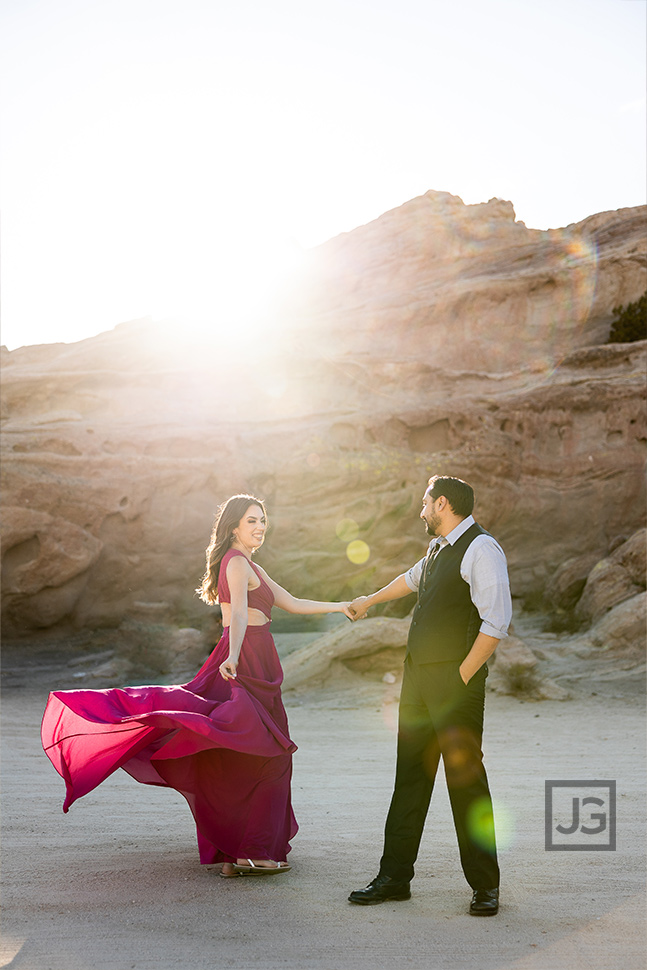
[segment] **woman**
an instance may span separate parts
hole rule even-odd
[[[120,767],[144,784],[172,787],[185,796],[195,818],[201,864],[223,863],[222,876],[279,874],[292,868],[285,861],[297,828],[290,800],[292,753],[297,749],[289,736],[287,719],[281,698],[282,671],[269,628],[272,605],[299,615],[342,611],[352,619],[347,604],[296,599],[251,561],[254,553],[263,543],[268,521],[263,503],[250,495],[234,495],[219,508],[207,553],[207,568],[198,594],[209,604],[221,603],[223,636],[194,679],[186,685],[129,687],[123,689],[58,691],[50,694],[42,724],[42,741],[46,753],[67,784],[63,811]]]

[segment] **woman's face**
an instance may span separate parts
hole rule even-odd
[[[250,550],[254,550],[260,547],[264,540],[267,525],[265,516],[259,505],[251,504],[234,530],[234,534],[239,543]]]

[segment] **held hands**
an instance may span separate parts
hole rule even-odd
[[[350,603],[349,608],[352,620],[355,621],[361,619],[366,618],[368,608],[371,606],[370,600],[370,596],[358,596]]]
[[[236,679],[237,667],[237,660],[230,655],[219,667],[219,671],[221,675],[226,681]]]

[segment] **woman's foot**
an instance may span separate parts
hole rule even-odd
[[[233,868],[234,873],[240,875],[271,875],[291,871],[291,866],[285,862],[276,862],[273,860],[266,860],[238,859]]]

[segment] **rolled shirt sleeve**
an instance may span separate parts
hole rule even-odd
[[[480,632],[499,639],[506,637],[512,617],[512,606],[506,557],[498,543],[490,535],[483,535],[476,538],[468,548],[461,563],[461,575],[470,587],[471,599],[478,611],[481,621]]]
[[[423,557],[407,571],[404,574],[405,581],[413,593],[414,592],[418,592],[426,557]]]

